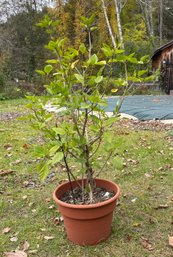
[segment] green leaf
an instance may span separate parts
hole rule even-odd
[[[113,55],[113,51],[107,44],[103,44],[103,47],[101,49],[106,57],[111,57]]]
[[[92,26],[90,30],[93,31],[97,30],[97,28],[98,27],[94,26],[93,27]]]
[[[48,163],[40,163],[37,167],[37,168],[39,172],[39,176],[42,181],[44,181],[47,177],[49,173],[50,172]]]
[[[46,63],[53,64],[59,63],[58,62],[58,60],[54,59],[50,59],[52,60],[47,60]]]
[[[58,149],[59,151],[60,145],[56,145],[52,147],[49,151],[50,156],[54,155],[55,153],[55,151],[56,153]]]
[[[115,81],[115,85],[120,86],[128,86],[128,82],[125,80],[120,78],[116,80]]]
[[[41,75],[45,75],[45,72],[41,70],[36,70],[37,73]]]
[[[85,47],[84,43],[82,43],[79,48],[79,51],[83,54],[85,54],[87,52],[86,45]]]
[[[46,65],[44,68],[44,72],[47,74],[49,74],[52,70],[53,69],[52,65]]]
[[[150,75],[152,76],[149,76],[145,78],[144,79],[145,82],[152,81],[152,83],[155,78],[156,78],[155,75]]]
[[[149,60],[149,55],[144,55],[146,56],[141,57],[140,61],[144,63],[144,62],[148,62]]]
[[[86,103],[82,103],[81,106],[82,109],[88,109],[90,106],[90,104]]]
[[[138,76],[140,77],[148,72],[148,70],[142,70],[138,71]]]
[[[115,117],[111,117],[106,120],[105,125],[108,126],[112,125],[113,123],[119,120],[119,119],[116,115]]]
[[[43,146],[38,145],[34,147],[34,154],[38,157],[45,157],[46,153],[44,146]]]
[[[138,62],[136,58],[134,57],[128,57],[127,60],[131,63],[137,64]]]
[[[115,88],[111,89],[112,94],[113,93],[116,93],[118,90],[118,88]]]
[[[103,80],[103,76],[98,76],[95,80],[95,81],[97,84],[101,82]]]
[[[74,75],[78,81],[82,84],[84,84],[84,77],[80,74],[74,74]]]
[[[62,152],[57,152],[53,157],[51,161],[52,166],[53,165],[61,161],[63,157],[64,156]]]
[[[115,54],[120,54],[125,52],[125,50],[121,49],[115,49],[114,53],[115,51]]]
[[[106,61],[104,60],[97,62],[96,65],[102,66],[106,65]]]
[[[53,132],[54,130],[57,135],[59,134],[60,135],[65,135],[66,133],[66,131],[62,128],[53,128]]]
[[[82,24],[86,27],[88,28],[92,26],[94,21],[95,15],[94,14],[92,15],[88,18],[87,17],[81,16]]]
[[[74,61],[71,65],[71,68],[74,69],[76,65],[79,61],[80,60],[78,60]]]
[[[134,76],[129,76],[128,79],[129,81],[134,82],[139,82],[140,84],[141,80],[141,79]]]
[[[98,58],[96,54],[95,54],[91,56],[87,62],[89,64],[94,65],[98,62]]]

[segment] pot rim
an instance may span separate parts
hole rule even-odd
[[[90,209],[100,207],[108,204],[113,202],[118,198],[120,194],[120,190],[119,186],[115,183],[111,181],[103,179],[99,179],[95,178],[95,180],[99,181],[104,181],[109,183],[113,185],[116,189],[116,193],[113,197],[109,199],[99,203],[89,204],[71,204],[64,202],[57,198],[56,193],[60,188],[69,183],[70,182],[66,182],[58,186],[57,187],[54,191],[53,194],[53,198],[57,204],[62,205],[60,206],[76,209]],[[82,180],[80,179],[76,180],[78,181]]]

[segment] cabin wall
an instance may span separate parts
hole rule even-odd
[[[152,62],[152,66],[153,70],[155,70],[161,67],[161,63],[163,62],[163,60],[167,61],[165,60],[169,60],[173,59],[171,57],[171,53],[173,57],[173,45],[170,46],[164,49],[157,53],[155,57],[153,57]]]

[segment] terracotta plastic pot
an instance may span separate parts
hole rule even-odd
[[[64,219],[64,223],[66,230],[68,239],[76,244],[83,245],[94,245],[99,243],[107,239],[110,234],[112,221],[113,211],[120,193],[120,190],[117,184],[113,183],[113,182],[101,179],[96,179],[96,185],[103,188],[114,191],[115,195],[110,199],[100,203],[87,205],[81,205],[69,204],[62,201],[60,199],[65,192],[70,189],[69,182],[63,184],[57,187],[53,194],[53,197],[56,202],[61,213]],[[76,181],[72,181],[72,187],[76,187],[77,185]],[[78,180],[78,183],[81,183],[81,180]]]

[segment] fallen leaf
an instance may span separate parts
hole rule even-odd
[[[32,209],[32,213],[35,213],[36,211],[36,209]]]
[[[158,210],[159,209],[165,209],[169,208],[169,205],[165,204],[166,205],[160,205],[154,208],[154,209]]]
[[[127,235],[126,239],[127,237],[127,241],[131,241],[132,240],[132,236],[131,235]]]
[[[55,225],[59,225],[60,223],[59,217],[56,217],[56,219],[55,217],[53,221]]]
[[[130,201],[134,203],[135,201],[136,203],[137,198],[135,198]]]
[[[137,223],[133,223],[132,226],[135,227],[140,227],[141,225],[141,223],[135,222]]]
[[[55,217],[53,220],[54,224],[57,225],[58,225],[64,221],[64,219],[61,215],[60,217]]]
[[[3,234],[7,234],[11,229],[12,228],[7,227],[3,229],[2,232]]]
[[[141,243],[144,248],[150,251],[152,251],[154,249],[152,245],[147,238],[142,237],[141,239]]]
[[[173,236],[171,237],[170,235],[168,238],[169,242],[169,246],[173,247]]]
[[[51,200],[51,198],[46,198],[45,200],[46,202],[50,202]]]
[[[145,177],[148,178],[154,178],[154,176],[148,173],[145,173]]]
[[[9,153],[4,156],[6,157],[11,157],[12,155],[12,153]]]
[[[26,200],[28,196],[26,195],[25,195],[21,197],[23,198],[21,199]]]
[[[30,245],[26,240],[23,245],[23,250],[24,252],[28,250],[30,246]]]
[[[28,143],[27,145],[26,142],[23,146],[24,149],[28,149],[30,147]]]
[[[10,240],[11,242],[15,242],[19,239],[15,236],[13,237],[11,237]]]
[[[30,250],[29,253],[34,254],[38,252],[38,250]]]
[[[20,159],[17,160],[11,163],[13,165],[17,165],[21,163],[23,161]]]
[[[52,205],[47,208],[51,209],[54,209],[55,207],[56,206]]]
[[[45,241],[46,240],[50,240],[54,239],[54,236],[44,236]]]
[[[4,145],[4,148],[9,151],[10,150],[12,149],[12,145],[8,143]]]
[[[44,228],[40,228],[40,230],[44,232],[45,231],[47,230]]]
[[[128,159],[127,158],[127,162],[131,163],[135,165],[136,165],[140,162],[138,160]]]
[[[12,170],[0,170],[0,176],[4,176],[12,173],[16,171]]]
[[[15,252],[7,252],[3,253],[7,256],[5,257],[27,257],[27,254],[25,252],[16,250]]]
[[[23,184],[24,186],[28,186],[29,185],[29,181],[24,181]]]

